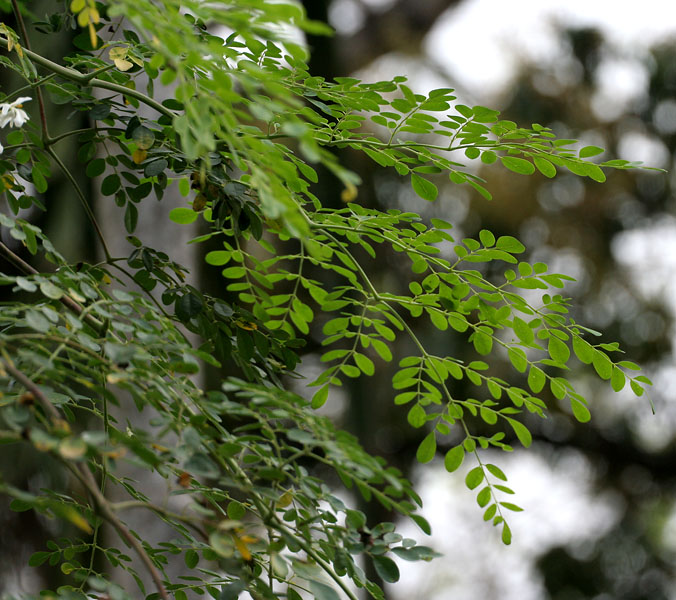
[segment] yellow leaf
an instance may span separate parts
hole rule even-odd
[[[72,508],[68,508],[63,511],[62,516],[75,525],[75,526],[89,534],[93,533],[93,530],[87,520],[74,509]]]
[[[91,21],[88,25],[88,28],[90,37],[90,41],[92,48],[96,48],[97,46],[97,38],[95,29],[92,24]]]
[[[143,162],[147,156],[147,150],[138,149],[134,151],[132,155],[132,159],[135,164],[139,164]]]
[[[84,28],[86,26],[90,23],[89,16],[89,10],[88,8],[84,8],[78,13],[77,20],[79,26]]]
[[[128,49],[123,47],[112,47],[109,51],[109,58],[114,61],[120,59],[125,59],[128,53]]]
[[[244,560],[248,562],[252,559],[252,555],[243,539],[235,535],[234,536],[234,542],[237,549],[241,555]]]
[[[58,434],[71,434],[71,428],[68,422],[63,419],[59,418],[52,421],[53,425],[53,431]]]
[[[346,203],[354,201],[357,197],[358,192],[356,186],[350,183],[348,183],[345,188],[341,193],[341,200]]]
[[[128,70],[132,68],[134,64],[127,60],[122,59],[118,59],[113,61],[118,70],[123,71],[123,72]]]
[[[85,9],[85,0],[72,0],[70,7],[71,12],[75,13],[79,13],[84,7]]]
[[[63,458],[71,460],[80,458],[85,455],[87,448],[86,443],[82,440],[78,438],[65,438],[59,445],[58,452]]]
[[[113,460],[119,458],[123,457],[127,454],[126,448],[119,448],[119,449],[103,452],[102,454],[108,458],[113,459]]]
[[[290,505],[292,501],[293,497],[291,493],[287,491],[279,497],[276,503],[276,508],[284,508]]]

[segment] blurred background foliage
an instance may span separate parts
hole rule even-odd
[[[418,199],[396,175],[345,150],[340,159],[364,179],[356,201],[365,206],[400,208],[450,220],[457,227],[453,237],[475,236],[481,228],[523,240],[533,261],[544,260],[555,271],[572,274],[578,282],[566,288],[580,314],[573,316],[621,343],[631,359],[643,363],[656,385],[650,395],[658,413],[653,417],[647,403],[595,388],[583,371],[575,375],[592,400],[592,422],[580,426],[563,406],[547,420],[530,422],[537,459],[526,476],[514,479],[518,497],[537,498],[526,511],[542,500],[546,531],[554,531],[572,495],[587,495],[589,504],[601,503],[608,509],[600,515],[580,513],[565,523],[576,530],[547,538],[532,536],[518,521],[529,517],[514,516],[516,545],[499,553],[511,557],[503,564],[492,563],[499,537],[484,527],[471,495],[460,486],[435,486],[420,481],[422,496],[445,494],[458,499],[427,502],[431,507],[469,505],[468,518],[450,523],[445,514],[428,513],[445,557],[402,574],[404,581],[388,591],[391,597],[444,598],[505,598],[657,600],[671,598],[676,587],[676,514],[674,510],[676,411],[671,401],[673,317],[676,303],[669,265],[676,253],[676,226],[672,175],[663,173],[612,171],[604,185],[565,174],[552,181],[538,175],[523,177],[483,165],[482,172],[495,199],[490,203],[470,190],[439,180],[440,196],[434,205]],[[442,25],[474,0],[304,0],[309,17],[330,22],[338,31],[334,38],[310,38],[312,73],[329,78],[357,73],[362,79],[381,80],[403,73],[417,92],[437,86],[458,88],[459,101],[501,109],[502,117],[527,125],[535,122],[553,128],[556,134],[607,148],[607,158],[643,159],[655,166],[672,170],[676,148],[676,42],[663,41],[638,56],[608,41],[600,30],[559,25],[555,32],[559,54],[554,62],[523,59],[507,85],[484,95],[465,88],[444,57],[430,52],[429,35],[444,36]],[[355,380],[341,394],[333,393],[324,409],[360,438],[369,452],[381,455],[415,479],[415,450],[422,434],[406,425],[406,410],[392,405],[391,367],[380,364],[374,377]],[[58,573],[22,568],[30,554],[60,532],[30,512],[16,515],[0,499],[0,593],[30,588],[37,574],[50,586],[58,586]],[[44,201],[61,206],[61,216],[45,224],[38,213],[31,215],[67,257],[92,247],[64,190],[54,185]],[[36,456],[0,454],[4,472],[14,472],[14,484],[25,489],[58,486]],[[380,255],[370,277],[396,294],[404,267],[395,255]],[[430,329],[421,334],[440,351],[464,360],[474,360],[473,349],[446,332]],[[613,92],[613,68],[628,62],[641,72],[642,89],[626,97]],[[552,488],[548,499],[527,491],[554,472],[558,480],[572,480],[565,495]],[[315,192],[327,206],[341,206],[340,188],[328,173],[318,179],[329,184]],[[33,47],[58,53],[61,40],[34,32]],[[309,348],[302,369],[310,378],[318,369],[318,357]],[[67,106],[51,106],[50,120],[74,117]],[[362,506],[375,522],[389,519],[380,506]],[[510,589],[515,564],[526,575],[519,588]],[[3,90],[16,85],[7,69],[0,71]],[[37,16],[48,2],[30,2],[30,8]],[[518,472],[518,455],[506,467]]]

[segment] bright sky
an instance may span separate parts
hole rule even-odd
[[[639,7],[636,3],[611,0],[512,0],[505,2],[490,0],[473,0],[462,3],[457,10],[451,10],[440,20],[428,37],[426,49],[429,55],[436,57],[472,92],[481,95],[493,95],[508,83],[514,66],[521,56],[536,62],[551,63],[559,54],[559,48],[555,35],[555,25],[559,23],[577,27],[593,26],[601,29],[611,43],[624,51],[628,58],[644,53],[647,48],[657,42],[676,37],[676,4],[669,0],[642,0]]]

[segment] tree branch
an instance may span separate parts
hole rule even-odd
[[[111,504],[101,492],[95,479],[86,464],[79,463],[76,465],[72,465],[79,475],[80,480],[94,500],[102,517],[114,527],[118,533],[135,551],[150,574],[157,588],[158,592],[163,600],[170,600],[159,571],[142,545],[133,535],[124,523],[119,519],[111,508]],[[0,364],[22,385],[34,395],[45,411],[54,420],[60,419],[61,415],[44,393],[34,382],[18,369],[14,365],[6,356],[4,359],[0,359]]]

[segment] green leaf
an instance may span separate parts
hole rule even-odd
[[[516,419],[506,418],[512,428],[517,437],[523,446],[527,448],[531,445],[532,441],[532,436],[529,430],[521,422],[514,420]]]
[[[146,150],[150,149],[153,145],[155,140],[155,136],[153,132],[149,129],[144,126],[139,126],[134,129],[132,133],[132,137],[133,141],[137,144],[138,148],[142,150]]]
[[[355,352],[353,356],[356,364],[359,369],[365,374],[370,376],[374,374],[375,368],[373,361],[366,356],[360,353]]]
[[[489,248],[495,245],[496,239],[493,233],[486,229],[482,229],[479,233],[479,237],[481,242],[484,246],[484,247]]]
[[[186,566],[190,569],[193,569],[198,564],[199,560],[199,554],[194,550],[191,549],[186,551],[184,558]]]
[[[415,404],[409,411],[407,418],[409,423],[412,427],[417,428],[421,427],[425,424],[427,420],[427,416],[425,411],[423,407],[419,404]]]
[[[209,252],[205,257],[205,260],[208,264],[216,266],[221,266],[227,264],[232,256],[232,252],[224,250],[218,250]]]
[[[40,193],[45,193],[48,188],[48,184],[46,179],[43,174],[41,169],[36,165],[32,170],[31,174],[33,182],[35,186],[36,191]]]
[[[556,176],[556,167],[550,162],[546,159],[539,155],[535,155],[533,159],[535,166],[542,174],[549,178],[552,178]]]
[[[619,367],[614,366],[612,371],[611,382],[611,386],[614,391],[617,392],[621,391],[624,387],[626,382],[626,377],[623,371]]]
[[[97,177],[102,174],[105,170],[105,160],[101,158],[96,158],[87,165],[86,171],[86,175],[91,178]]]
[[[493,338],[489,335],[482,329],[477,329],[472,335],[473,344],[477,352],[481,355],[486,355],[490,353],[492,349],[493,342]]]
[[[416,455],[418,462],[423,463],[430,462],[434,457],[436,453],[436,437],[434,432],[431,432],[424,437],[417,450]]]
[[[551,334],[548,344],[548,352],[552,359],[563,364],[567,362],[570,356],[570,351],[566,343]]]
[[[513,320],[513,329],[520,341],[527,345],[531,345],[534,341],[534,334],[533,330],[526,322],[519,318],[520,317],[515,316]]]
[[[144,173],[145,177],[153,177],[158,175],[168,168],[168,161],[165,159],[159,159],[148,163],[146,165],[144,168]]]
[[[535,168],[533,164],[526,159],[510,156],[501,156],[500,159],[503,165],[508,169],[514,172],[521,174],[529,175],[535,173]]]
[[[309,583],[310,592],[315,596],[315,600],[341,600],[339,596],[336,591],[332,587],[328,585],[314,580],[310,580]]]
[[[313,409],[319,408],[325,404],[328,398],[329,390],[329,386],[327,385],[321,388],[313,395],[311,405]]]
[[[398,581],[400,577],[399,570],[395,562],[391,559],[381,555],[373,555],[372,558],[376,572],[382,580],[388,583],[394,583]]]
[[[198,218],[198,213],[190,208],[182,207],[178,207],[171,210],[169,214],[170,220],[178,224],[189,224],[194,222]]]
[[[472,490],[479,486],[484,480],[485,474],[483,469],[480,465],[470,470],[465,478],[465,482],[468,488]]]
[[[581,402],[571,397],[571,406],[573,413],[575,417],[579,422],[584,423],[588,422],[591,418],[590,412],[586,406]]]
[[[477,504],[482,508],[489,504],[492,498],[490,487],[486,486],[478,493],[477,498]]]
[[[587,342],[583,339],[576,335],[573,338],[573,349],[577,357],[582,363],[587,364],[591,364],[593,360],[594,354],[594,350],[592,346]]]
[[[458,445],[448,451],[445,456],[444,465],[448,472],[453,472],[458,469],[461,465],[464,459],[465,455],[465,451],[462,445]]]
[[[412,172],[411,179],[412,186],[417,195],[422,198],[429,201],[433,201],[437,198],[438,192],[437,186],[428,180]]]
[[[494,476],[499,479],[503,481],[507,481],[507,478],[503,471],[500,468],[493,464],[488,463],[484,465],[488,471]]]
[[[537,393],[541,392],[544,387],[546,381],[546,377],[543,371],[538,367],[533,364],[530,368],[528,376],[528,385],[532,392],[537,394]]]
[[[416,523],[425,534],[430,535],[432,531],[430,526],[428,522],[425,518],[418,514],[409,514],[410,518]]]
[[[182,321],[186,322],[200,314],[203,308],[203,302],[199,297],[192,293],[187,293],[177,299],[175,303],[175,309],[177,317]]]
[[[115,194],[121,185],[120,177],[116,174],[111,174],[105,177],[101,185],[101,193],[105,196],[109,196]]]
[[[496,243],[496,248],[500,250],[514,254],[522,253],[525,251],[525,247],[520,241],[515,238],[511,236],[500,236]]]
[[[510,545],[512,540],[512,534],[510,529],[506,522],[503,522],[503,527],[501,537],[502,542],[506,545]]]
[[[62,290],[50,281],[45,281],[40,283],[39,287],[41,292],[47,297],[51,299],[57,300],[61,298],[64,294],[63,290]]]
[[[138,210],[133,202],[128,202],[126,206],[124,217],[124,222],[127,233],[132,233],[135,231],[138,221]]]
[[[586,158],[595,156],[600,154],[606,151],[602,148],[594,145],[590,145],[584,147],[580,149],[579,154],[579,158]]]
[[[597,350],[593,350],[593,356],[592,361],[594,368],[599,376],[600,377],[605,380],[611,379],[613,368],[612,362],[606,354]]]
[[[508,351],[508,356],[512,364],[516,370],[522,373],[527,369],[528,363],[527,358],[525,352],[521,348],[515,347],[511,347]]]
[[[246,507],[241,503],[234,500],[229,502],[226,509],[228,517],[233,520],[241,520],[246,514]]]

